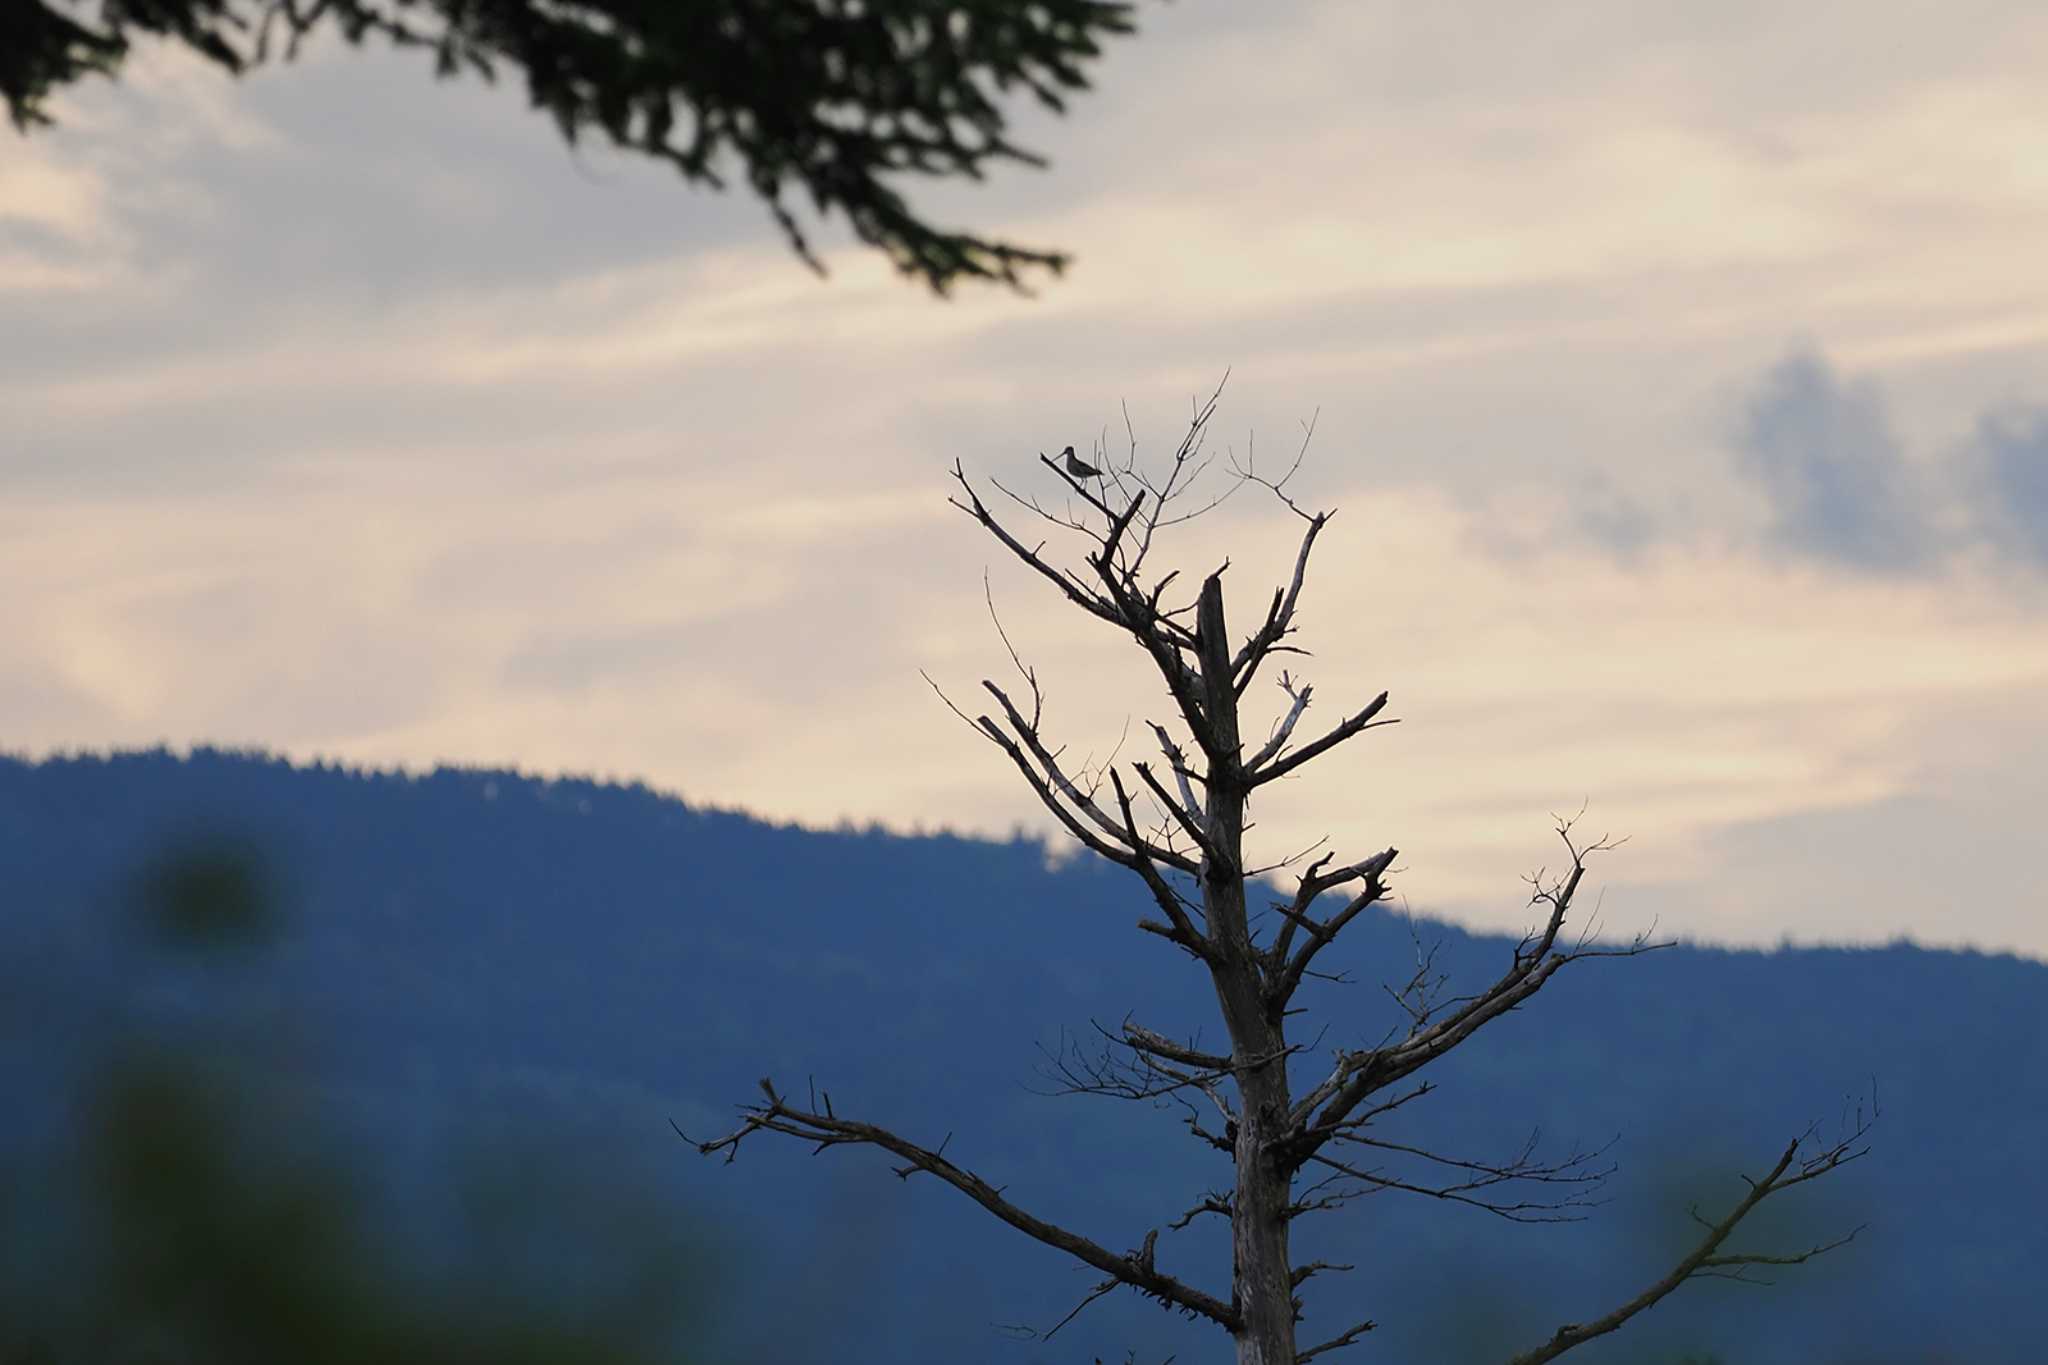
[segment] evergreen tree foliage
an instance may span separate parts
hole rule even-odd
[[[532,105],[548,114],[571,144],[594,131],[619,148],[667,163],[691,183],[721,189],[735,173],[763,200],[796,253],[816,270],[822,266],[787,200],[801,194],[819,214],[842,213],[859,238],[941,293],[962,277],[1022,286],[1026,271],[1063,269],[1065,255],[932,224],[913,209],[894,180],[902,175],[981,179],[991,163],[1042,164],[1041,158],[1010,140],[1002,98],[1020,86],[1045,107],[1062,113],[1107,38],[1132,32],[1132,5],[1101,0],[955,0],[688,0],[302,0],[0,0],[0,94],[18,131],[49,124],[48,96],[87,74],[116,75],[140,34],[180,43],[237,75],[325,30],[358,45],[371,36],[431,52],[440,77],[468,69],[490,81],[502,66],[522,70]]]

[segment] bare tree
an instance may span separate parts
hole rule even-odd
[[[1313,739],[1295,740],[1313,689],[1284,669],[1276,680],[1286,702],[1264,741],[1249,746],[1240,724],[1244,697],[1272,656],[1306,653],[1290,642],[1312,552],[1332,513],[1304,511],[1286,488],[1302,457],[1276,479],[1232,458],[1230,487],[1208,502],[1191,492],[1211,460],[1202,451],[1221,388],[1202,403],[1164,473],[1142,472],[1133,449],[1120,464],[1098,453],[1095,468],[1039,456],[1066,488],[1064,509],[993,485],[1027,515],[1086,538],[1085,572],[1060,567],[999,521],[956,462],[957,505],[1077,608],[1130,635],[1164,680],[1177,712],[1170,723],[1148,722],[1160,760],[1114,764],[1069,766],[1041,728],[1044,696],[1036,675],[1002,634],[1024,686],[1017,695],[984,680],[995,711],[959,716],[1006,755],[1045,808],[1087,849],[1137,876],[1155,909],[1136,922],[1207,971],[1231,1047],[1208,1052],[1126,1018],[1095,1051],[1065,1040],[1047,1058],[1065,1090],[1182,1103],[1191,1135],[1232,1158],[1235,1183],[1207,1193],[1167,1228],[1174,1231],[1210,1213],[1230,1222],[1234,1266],[1228,1292],[1197,1287],[1161,1266],[1156,1227],[1125,1252],[1040,1218],[945,1153],[837,1111],[826,1092],[796,1100],[765,1078],[736,1131],[694,1146],[730,1158],[750,1135],[772,1131],[827,1147],[864,1144],[894,1155],[899,1177],[931,1174],[1015,1228],[1092,1266],[1104,1277],[1050,1336],[1093,1300],[1124,1286],[1230,1333],[1240,1365],[1298,1365],[1357,1342],[1375,1326],[1369,1317],[1314,1345],[1296,1343],[1305,1281],[1349,1266],[1293,1261],[1288,1242],[1294,1220],[1384,1188],[1475,1206],[1514,1222],[1573,1219],[1609,1171],[1598,1150],[1538,1161],[1533,1142],[1502,1161],[1453,1156],[1383,1137],[1379,1122],[1433,1089],[1418,1073],[1536,994],[1566,963],[1662,948],[1641,935],[1619,948],[1564,936],[1591,857],[1614,846],[1557,824],[1569,864],[1560,876],[1531,878],[1537,920],[1497,979],[1476,993],[1447,998],[1427,953],[1395,996],[1408,1021],[1369,1049],[1334,1049],[1296,1084],[1289,1067],[1315,1050],[1288,1039],[1297,991],[1356,918],[1388,895],[1395,848],[1347,861],[1314,849],[1262,868],[1244,853],[1247,803],[1255,792],[1389,719],[1384,692]],[[1226,628],[1221,568],[1207,576],[1192,601],[1166,605],[1176,572],[1148,573],[1157,533],[1197,516],[1247,485],[1264,488],[1304,524],[1289,580],[1273,591],[1257,628],[1236,644]],[[1748,1278],[1756,1267],[1801,1263],[1854,1237],[1777,1255],[1726,1249],[1738,1226],[1762,1201],[1864,1155],[1872,1110],[1856,1109],[1834,1142],[1808,1127],[1718,1220],[1693,1211],[1702,1233],[1689,1252],[1633,1298],[1598,1316],[1560,1326],[1511,1365],[1536,1365],[1617,1328],[1694,1277]],[[1293,887],[1258,918],[1247,907],[1269,874],[1298,864]],[[1388,1174],[1391,1161],[1407,1161],[1416,1174]]]

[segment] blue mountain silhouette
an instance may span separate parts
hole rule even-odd
[[[1012,1231],[930,1179],[895,1180],[883,1155],[755,1138],[731,1166],[702,1158],[674,1135],[719,1135],[765,1075],[798,1094],[815,1079],[839,1109],[937,1145],[1035,1211],[1115,1247],[1133,1246],[1230,1174],[1171,1109],[1044,1093],[1040,1051],[1131,1015],[1161,1033],[1216,1035],[1205,976],[1134,925],[1148,900],[1127,874],[1085,861],[1052,863],[1039,843],[780,826],[630,786],[465,769],[401,775],[204,749],[0,762],[0,1081],[18,1115],[0,1144],[16,1160],[66,1140],[80,1079],[117,1039],[193,1049],[316,1115],[330,1145],[421,1198],[393,1245],[431,1246],[435,1153],[451,1142],[518,1162],[549,1153],[599,1171],[715,1247],[720,1311],[704,1327],[706,1352],[777,1361],[1009,1362],[1225,1358],[1226,1341],[1125,1293],[1109,1296],[1047,1342],[999,1329],[1056,1323],[1099,1277]],[[1439,1090],[1388,1121],[1386,1136],[1464,1156],[1507,1158],[1539,1127],[1548,1154],[1608,1143],[1620,1168],[1586,1222],[1531,1226],[1392,1191],[1298,1225],[1296,1253],[1358,1267],[1308,1286],[1304,1339],[1374,1316],[1357,1360],[1495,1360],[1617,1303],[1657,1276],[1693,1235],[1686,1205],[1723,1209],[1812,1120],[1831,1132],[1857,1099],[1882,1105],[1869,1157],[1770,1206],[1739,1241],[1743,1249],[1794,1249],[1868,1223],[1852,1245],[1759,1286],[1695,1283],[1574,1361],[1777,1364],[2040,1360],[2040,1277],[2048,1262],[2048,966],[2012,956],[1894,946],[1754,952],[1681,947],[1634,960],[1579,963],[1438,1068]],[[1353,1047],[1380,1038],[1400,1017],[1379,983],[1406,980],[1420,939],[1457,992],[1496,976],[1512,942],[1387,913],[1361,920],[1338,955],[1353,984],[1316,982],[1295,1035]],[[216,854],[244,870],[276,917],[248,942],[173,953],[139,916],[151,878]],[[1160,1238],[1161,1265],[1227,1291],[1228,1239],[1214,1217]],[[226,904],[239,884],[190,874]]]

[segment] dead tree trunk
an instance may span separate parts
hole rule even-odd
[[[1198,605],[1197,632],[1207,753],[1205,831],[1215,850],[1200,868],[1205,921],[1219,950],[1210,970],[1232,1048],[1232,1071],[1239,1093],[1237,1132],[1233,1148],[1236,1176],[1232,1213],[1234,1300],[1245,1318],[1237,1339],[1239,1365],[1290,1365],[1295,1358],[1292,1265],[1287,1242],[1291,1176],[1276,1155],[1289,1108],[1283,1016],[1269,1005],[1249,928],[1242,851],[1246,787],[1219,574],[1203,583]]]
[[[1035,674],[1010,648],[1029,700],[984,681],[999,714],[954,712],[1007,755],[1044,807],[1086,848],[1139,876],[1157,913],[1137,922],[1207,968],[1231,1049],[1212,1055],[1126,1019],[1099,1062],[1062,1052],[1057,1069],[1073,1090],[1143,1099],[1171,1096],[1187,1107],[1189,1131],[1234,1162],[1230,1196],[1206,1196],[1171,1226],[1181,1229],[1206,1212],[1230,1219],[1234,1269],[1227,1295],[1205,1291],[1159,1269],[1156,1228],[1124,1254],[1032,1215],[979,1176],[883,1127],[839,1116],[827,1094],[796,1104],[768,1081],[734,1133],[694,1145],[729,1157],[754,1132],[778,1132],[819,1145],[874,1145],[902,1159],[898,1175],[932,1174],[1015,1228],[1104,1272],[1086,1303],[1123,1285],[1222,1328],[1234,1338],[1238,1365],[1296,1365],[1355,1342],[1375,1326],[1370,1316],[1317,1345],[1298,1345],[1299,1290],[1312,1275],[1350,1267],[1293,1263],[1288,1242],[1293,1220],[1384,1188],[1477,1206],[1516,1222],[1569,1219],[1605,1174],[1593,1152],[1538,1162],[1529,1148],[1508,1161],[1449,1156],[1378,1138],[1370,1129],[1433,1087],[1409,1078],[1533,995],[1566,963],[1593,956],[1630,956],[1657,947],[1641,938],[1613,949],[1560,939],[1591,854],[1609,845],[1581,843],[1560,823],[1571,867],[1531,896],[1539,918],[1498,979],[1479,991],[1442,1002],[1425,970],[1397,992],[1412,1027],[1374,1048],[1334,1051],[1326,1074],[1295,1097],[1289,1067],[1303,1052],[1285,1037],[1292,998],[1317,961],[1356,917],[1385,897],[1395,848],[1341,865],[1327,852],[1300,869],[1292,895],[1272,901],[1273,921],[1255,926],[1247,895],[1264,885],[1243,851],[1247,805],[1254,791],[1386,720],[1384,693],[1310,742],[1293,743],[1313,690],[1283,670],[1277,681],[1288,702],[1257,751],[1244,753],[1240,705],[1259,668],[1277,653],[1303,653],[1288,643],[1312,550],[1331,514],[1303,512],[1278,480],[1232,463],[1238,483],[1263,486],[1306,524],[1288,582],[1274,591],[1261,625],[1234,649],[1226,627],[1221,569],[1207,576],[1192,603],[1162,607],[1175,573],[1147,580],[1144,566],[1157,532],[1200,513],[1179,508],[1207,462],[1199,456],[1216,397],[1212,394],[1157,483],[1129,461],[1101,470],[1039,458],[1084,510],[1061,513],[995,485],[1023,509],[1089,541],[1086,574],[1057,568],[995,518],[956,463],[957,505],[1077,607],[1129,635],[1158,669],[1192,752],[1161,722],[1149,722],[1166,765],[1130,764],[1156,819],[1142,820],[1121,769],[1068,772],[1041,730],[1043,694]],[[1859,1110],[1851,1131],[1832,1145],[1802,1134],[1748,1193],[1678,1264],[1634,1298],[1593,1321],[1565,1324],[1509,1365],[1536,1365],[1623,1323],[1698,1274],[1740,1277],[1750,1265],[1799,1263],[1849,1239],[1779,1255],[1723,1252],[1723,1244],[1757,1202],[1860,1157],[1868,1122]],[[1382,1161],[1391,1152],[1420,1156],[1451,1180],[1388,1176]],[[1222,1122],[1212,1130],[1191,1095],[1206,1098]]]

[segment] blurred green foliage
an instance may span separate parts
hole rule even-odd
[[[255,847],[218,837],[177,843],[147,866],[139,879],[136,902],[145,926],[155,940],[167,947],[263,946],[274,940],[280,926],[264,859]]]
[[[438,1269],[399,1245],[419,1240],[393,1224],[406,1210],[374,1192],[316,1127],[315,1110],[288,1104],[289,1080],[222,1063],[193,1046],[129,1035],[80,1087],[71,1150],[44,1150],[0,1170],[0,1365],[365,1365],[369,1362],[439,1362],[443,1365],[672,1365],[705,1357],[688,1347],[704,1306],[705,1258],[657,1221],[614,1216],[631,1192],[593,1192],[568,1165],[536,1164],[532,1150],[464,1153],[457,1200],[465,1213]],[[175,846],[136,882],[135,918],[152,942],[203,967],[222,948],[268,943],[282,924],[259,855],[226,842],[197,840]]]

